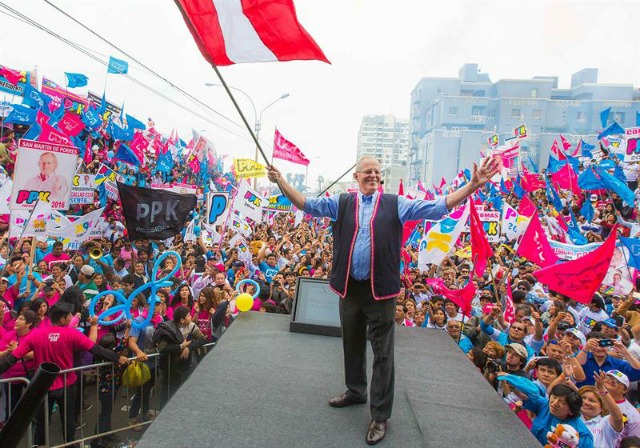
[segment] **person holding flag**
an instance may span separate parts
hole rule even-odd
[[[334,219],[334,261],[330,283],[331,288],[341,297],[340,312],[343,340],[346,392],[329,400],[329,405],[337,408],[367,403],[366,350],[367,333],[371,340],[374,356],[374,365],[370,390],[371,398],[370,406],[372,419],[366,435],[366,444],[375,445],[384,439],[393,404],[394,386],[394,325],[395,299],[400,291],[400,255],[404,222],[412,220],[441,219],[492,178],[500,169],[500,162],[492,157],[484,159],[480,166],[474,165],[471,179],[465,186],[435,201],[412,200],[392,194],[380,193],[381,179],[381,163],[376,159],[367,155],[358,161],[353,176],[359,187],[359,192],[316,198],[307,198],[291,186],[273,165],[268,166],[268,177],[271,182],[276,182],[286,197],[300,210],[317,217],[325,216]]]

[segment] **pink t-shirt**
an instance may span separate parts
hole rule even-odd
[[[54,325],[49,327],[35,329],[25,338],[21,342],[18,347],[12,354],[17,358],[21,358],[31,351],[34,352],[35,365],[39,365],[45,362],[50,362],[59,366],[61,370],[64,370],[73,368],[73,355],[75,351],[88,351],[92,349],[95,344],[75,328]],[[61,388],[65,385],[64,381],[65,375],[59,375],[54,381],[49,390],[56,390]],[[75,384],[77,378],[75,372],[69,372],[66,376],[66,385],[69,386]]]
[[[27,377],[27,371],[24,369],[31,370],[36,370],[37,365],[34,359],[29,360],[25,360],[24,364],[20,361],[7,370],[2,376],[2,378]],[[19,345],[30,333],[23,337],[18,337],[15,330],[9,330],[0,340],[0,351],[4,351],[12,341],[17,341]]]

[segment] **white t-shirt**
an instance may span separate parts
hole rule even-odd
[[[623,413],[628,418],[627,422],[624,426],[623,430],[619,436],[618,441],[626,437],[633,436],[640,437],[640,414],[636,408],[627,400],[622,401],[624,402],[617,403]],[[594,447],[596,446],[594,443]]]
[[[586,307],[580,311],[579,315],[579,319],[578,327],[582,333],[586,336],[591,332],[595,324],[609,318],[609,315],[603,310],[596,312],[591,311],[591,308]]]
[[[617,439],[621,434],[623,432],[618,432],[613,429],[610,423],[609,416],[599,416],[587,421],[582,420],[593,435],[593,446],[600,448],[615,448]]]

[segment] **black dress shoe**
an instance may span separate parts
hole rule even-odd
[[[329,405],[336,408],[340,408],[360,404],[365,404],[367,401],[367,397],[359,399],[354,398],[350,396],[345,393],[333,398],[329,400]]]
[[[386,433],[387,425],[387,420],[379,422],[373,419],[367,431],[366,438],[366,443],[369,445],[376,445],[384,439]]]

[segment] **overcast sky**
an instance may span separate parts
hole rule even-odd
[[[285,92],[291,95],[264,112],[261,135],[269,154],[275,126],[312,160],[308,174],[312,183],[320,173],[326,178],[335,178],[355,162],[358,127],[363,115],[392,113],[403,118],[409,117],[409,94],[422,76],[454,77],[465,62],[475,62],[492,80],[550,75],[560,76],[560,87],[569,87],[571,74],[585,67],[599,68],[599,82],[640,85],[640,1],[615,2],[573,1],[462,1],[295,0],[299,20],[323,50],[332,64],[310,61],[278,63],[242,64],[220,68],[227,83],[245,91],[254,101],[258,111]],[[175,127],[184,138],[192,128],[204,131],[220,152],[236,157],[253,157],[253,144],[221,87],[205,87],[204,82],[217,82],[215,74],[200,54],[173,0],[124,1],[52,0],[52,2],[136,58],[229,118],[234,124],[198,106],[130,60],[130,74],[213,121],[217,126],[177,107],[122,76],[109,75],[106,89],[108,101],[125,105],[126,111],[141,119],[154,118],[158,130],[167,134]],[[101,94],[105,81],[106,68],[78,51],[31,26],[0,13],[0,64],[19,69],[38,67],[39,74],[63,84],[65,70],[89,75],[89,89]],[[105,61],[111,56],[128,59],[42,1],[5,1],[8,5],[72,41],[78,43]],[[254,120],[252,106],[240,93],[237,98],[251,125]],[[282,160],[279,164],[285,171],[305,172],[300,168]]]

